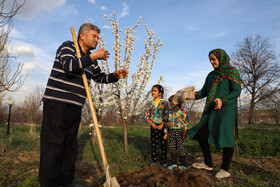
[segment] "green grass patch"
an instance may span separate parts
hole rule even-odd
[[[261,128],[258,127],[254,128],[251,126],[247,128],[239,130],[239,135],[240,137],[238,143],[239,143],[240,155],[245,156],[250,156],[258,158],[270,156],[276,157],[280,158],[280,148],[279,144],[280,130],[277,125],[275,129],[270,127],[269,129]]]

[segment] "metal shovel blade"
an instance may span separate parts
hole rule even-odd
[[[102,185],[105,187],[120,187],[120,186],[115,177],[110,178],[109,180],[105,180],[107,181]]]

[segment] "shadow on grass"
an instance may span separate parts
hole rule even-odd
[[[245,175],[244,180],[247,181],[246,183],[251,180],[248,179],[253,178],[257,179],[259,178],[263,181],[267,182],[269,185],[270,186],[280,186],[280,175],[272,171],[268,171],[262,168],[257,165],[253,165],[241,163],[236,161],[232,161],[232,163],[233,167],[240,171]],[[259,180],[254,180],[251,182],[259,182]],[[251,185],[255,185],[257,184],[253,184]]]
[[[151,146],[150,133],[150,129],[146,129],[146,132],[141,132],[140,134],[134,130],[128,130],[128,141],[129,147],[135,147],[140,153],[140,155],[133,155],[142,158],[145,162],[146,163],[142,163],[141,162],[142,166],[149,164],[151,161]],[[184,145],[185,151],[188,155],[192,155],[191,156],[187,156],[187,160],[188,160],[193,163],[194,157],[192,156],[197,154],[201,155],[201,149],[197,141],[195,140],[185,139],[184,141]],[[117,129],[119,130],[107,129],[103,132],[105,139],[110,140],[108,139],[113,139],[118,142],[118,144],[124,145],[123,144],[123,130]],[[171,161],[170,150],[169,141],[168,139],[167,154],[167,162]],[[160,161],[161,155],[161,151],[160,144],[159,142],[157,151],[158,155],[158,161]],[[213,148],[212,152],[217,152],[217,150]]]
[[[151,148],[150,143],[151,145],[150,141],[150,137],[136,136],[128,136],[128,142],[131,144],[140,151],[142,158],[147,162],[150,158],[150,152]]]
[[[136,156],[143,159],[146,163],[150,158],[150,149],[151,151],[150,144],[150,135],[148,136],[145,131],[144,133],[146,134],[140,133],[142,134],[138,135],[139,133],[134,130],[128,130],[128,138],[129,154],[133,154],[132,155],[132,156]],[[105,139],[107,140],[114,139],[117,143],[118,144],[122,146],[119,146],[123,149],[124,140],[123,131],[122,129],[115,130],[113,129],[107,129],[103,131],[104,140]],[[136,149],[140,152],[137,153],[140,155],[133,155],[134,154],[129,152],[134,148]]]
[[[98,156],[96,154],[96,149],[99,149],[99,147],[93,145],[92,137],[93,136],[89,135],[90,130],[87,130],[80,133],[78,139],[79,148],[78,153],[78,160],[82,161],[83,160],[84,152],[88,143],[91,145],[89,146],[91,150],[90,152],[91,152],[93,156],[93,160],[98,160]],[[98,162],[97,163],[97,168],[103,168],[103,165]]]

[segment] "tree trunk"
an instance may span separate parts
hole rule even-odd
[[[127,119],[124,119],[124,115],[122,105],[120,96],[120,92],[118,90],[118,102],[120,113],[122,123],[124,132],[123,136],[124,140],[124,150],[126,154],[128,151],[128,147],[127,132]]]
[[[280,113],[276,111],[280,109],[274,109],[277,110],[273,113],[275,113],[274,118],[277,125],[279,125]]]
[[[126,154],[128,151],[128,146],[127,131],[127,123],[124,119],[123,121],[123,125],[124,133],[124,150]]]
[[[249,117],[248,124],[253,124],[254,123],[253,118],[254,120],[254,107],[255,105],[253,95],[252,97],[250,107],[249,113]]]

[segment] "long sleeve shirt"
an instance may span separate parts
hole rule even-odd
[[[148,125],[155,124],[159,124],[163,122],[165,123],[167,120],[167,116],[169,108],[169,105],[167,101],[165,100],[160,100],[159,104],[156,107],[153,101],[151,101],[146,105],[144,114],[145,120]]]
[[[96,60],[92,61],[90,57],[90,52],[86,54],[80,49],[81,54],[81,58],[77,58],[74,43],[70,41],[66,41],[59,47],[56,53],[56,57],[48,80],[47,85],[42,101],[50,100],[75,105],[82,108],[86,98],[86,94],[81,74],[82,67],[85,71],[88,83],[92,79],[98,83],[110,83],[117,82],[118,80],[113,73],[107,74],[103,73],[100,68]]]
[[[168,116],[168,120],[166,124],[166,127],[170,129],[178,129],[185,128],[185,129],[190,127],[188,120],[188,115],[186,111],[180,109],[176,110],[173,110],[173,109],[169,111]]]

